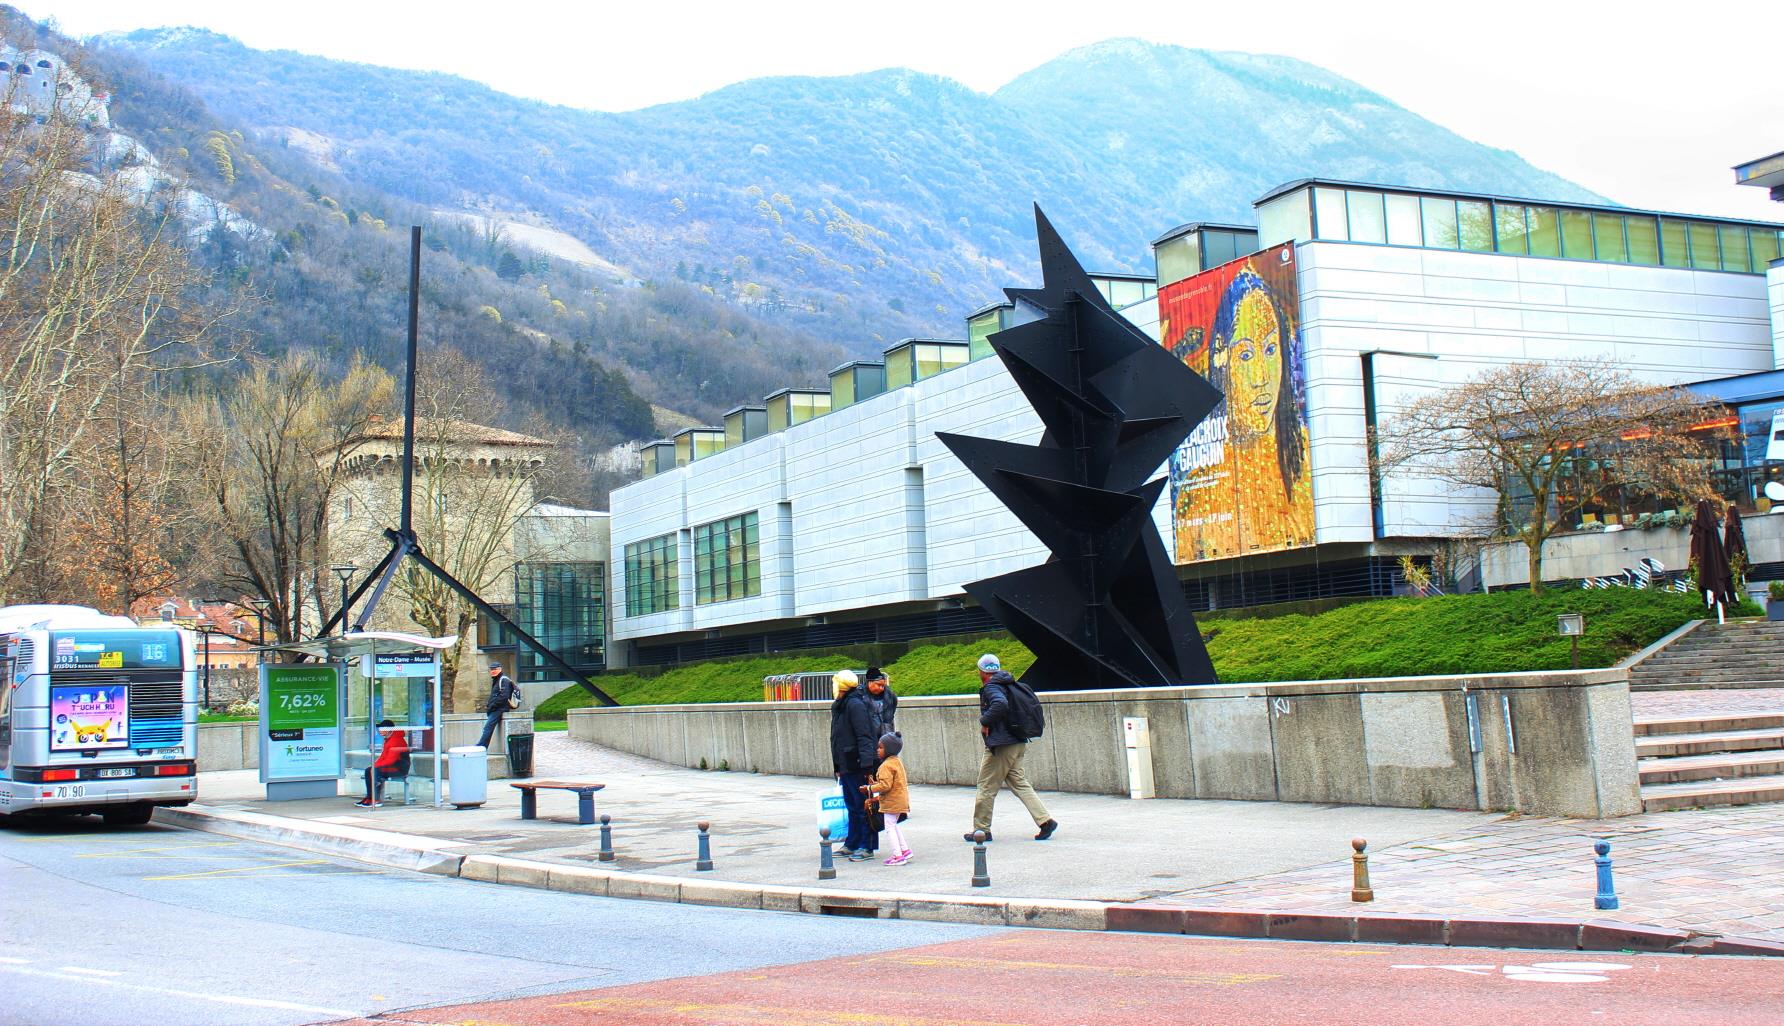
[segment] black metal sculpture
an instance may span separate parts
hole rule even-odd
[[[1035,210],[1044,286],[1005,292],[1026,322],[989,336],[989,342],[1046,426],[1039,446],[937,432],[938,439],[1050,549],[1051,557],[1038,566],[968,584],[965,590],[1037,656],[1024,680],[1039,691],[1215,683],[1216,676],[1151,514],[1167,479],[1146,480],[1220,401],[1221,393],[1111,308],[1037,206]]]

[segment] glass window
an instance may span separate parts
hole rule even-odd
[[[1589,212],[1566,210],[1561,212],[1562,255],[1568,258],[1589,260],[1594,259],[1591,219]]]
[[[1004,308],[998,308],[980,315],[968,321],[969,359],[976,360],[993,355],[994,351],[988,341],[988,336],[1002,330]]]
[[[1214,231],[1203,233],[1202,246],[1205,263],[1204,268],[1212,268],[1231,261],[1241,255],[1236,237],[1232,233]]]
[[[1387,242],[1394,245],[1411,246],[1422,246],[1420,226],[1420,204],[1419,197],[1401,194],[1385,194]]]
[[[676,535],[670,534],[625,546],[625,583],[627,616],[636,616],[676,609],[679,603],[679,573]]]
[[[524,564],[516,565],[516,617],[520,626],[564,662],[584,674],[604,670],[605,612],[605,564],[597,562]],[[562,679],[563,674],[530,649],[521,646],[518,652],[519,679],[530,682]]]
[[[1355,242],[1384,243],[1386,239],[1382,194],[1370,191],[1346,190],[1346,201],[1350,239]]]
[[[1306,241],[1311,238],[1310,221],[1309,190],[1303,189],[1271,199],[1256,208],[1259,224],[1258,246],[1271,246],[1290,241]],[[1168,284],[1161,276],[1161,284]]]
[[[781,395],[767,399],[767,424],[769,432],[777,432],[785,429],[790,426],[790,401],[788,395]]]
[[[1493,250],[1493,227],[1491,205],[1488,201],[1458,200],[1457,204],[1459,236],[1462,250],[1486,252]]]
[[[1198,234],[1193,232],[1171,240],[1154,249],[1158,279],[1161,284],[1168,284],[1188,278],[1199,272],[1201,268]]]
[[[1318,238],[1342,241],[1348,239],[1348,231],[1344,191],[1316,186],[1314,190],[1315,202],[1315,226]]]
[[[1694,222],[1689,225],[1691,267],[1701,269],[1719,269],[1721,265],[1715,225]]]
[[[849,368],[832,375],[830,379],[831,389],[831,410],[841,410],[853,404],[855,392],[854,369]]]
[[[694,528],[696,604],[704,604],[760,595],[760,580],[757,514],[752,512]]]
[[[1616,262],[1627,262],[1628,258],[1624,235],[1624,218],[1620,215],[1600,213],[1593,213],[1594,236],[1597,259],[1601,261]]]
[[[887,386],[889,390],[911,384],[914,379],[913,371],[914,345],[909,345],[886,352]]]
[[[1752,250],[1753,270],[1761,273],[1765,272],[1771,262],[1777,259],[1780,253],[1778,233],[1769,230],[1755,229],[1750,231],[1749,236]]]
[[[1680,220],[1664,219],[1660,221],[1660,242],[1662,261],[1666,267],[1689,267],[1689,246],[1687,241],[1686,224]]]
[[[1631,263],[1650,265],[1659,265],[1659,246],[1657,232],[1657,223],[1653,218],[1633,215],[1625,217],[1625,227],[1628,244],[1628,258]]]
[[[1529,252],[1534,256],[1557,257],[1561,255],[1558,212],[1554,208],[1534,206],[1528,208],[1528,226]]]
[[[1718,229],[1721,247],[1721,269],[1727,271],[1746,272],[1750,271],[1747,242],[1747,231],[1745,227],[1736,225],[1721,225]]]
[[[1494,208],[1497,252],[1523,254],[1529,253],[1528,233],[1525,207],[1519,204],[1495,203]]]
[[[1425,245],[1432,248],[1453,249],[1459,248],[1456,203],[1450,199],[1423,196],[1420,201]]]
[[[725,447],[730,448],[738,446],[745,442],[744,433],[744,424],[745,414],[742,410],[727,416],[724,421],[725,435]]]

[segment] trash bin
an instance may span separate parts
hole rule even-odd
[[[487,748],[473,745],[450,748],[447,753],[450,802],[457,808],[468,808],[480,806],[487,800],[488,771],[487,766]]]
[[[510,770],[510,775],[514,778],[527,778],[532,775],[534,740],[534,735],[530,734],[508,735],[506,740]]]

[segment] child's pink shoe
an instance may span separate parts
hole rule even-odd
[[[909,860],[910,856],[910,852],[902,852],[884,861],[886,866],[900,866],[906,864]]]

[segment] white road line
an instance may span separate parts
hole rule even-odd
[[[312,1006],[282,1001],[197,992],[149,986],[125,981],[31,969],[0,968],[0,972],[77,982],[89,985],[95,984],[119,987],[169,996],[215,1002],[224,1004],[320,1014],[339,1019],[361,1017],[364,1013],[358,1011]]]
[[[20,965],[29,964],[29,960],[9,957],[0,957],[0,964],[7,964]]]
[[[62,966],[58,971],[71,973],[90,974],[95,976],[114,977],[123,975],[122,972],[73,966]]]

